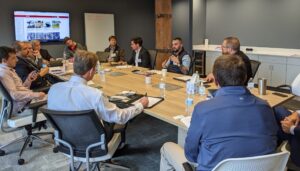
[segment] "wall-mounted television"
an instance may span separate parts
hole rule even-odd
[[[23,11],[14,11],[15,31],[15,39],[19,41],[29,41],[37,39],[43,42],[53,42],[62,41],[67,35],[69,38],[70,34],[69,13],[55,12],[43,12]]]

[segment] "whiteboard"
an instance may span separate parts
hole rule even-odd
[[[113,14],[109,14],[89,13],[84,13],[85,23],[85,41],[88,51],[94,52],[99,51],[104,51],[104,49],[108,47],[109,43],[108,40],[109,36],[114,35],[115,35],[114,28],[114,16]]]

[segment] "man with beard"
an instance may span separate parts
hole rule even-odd
[[[248,56],[240,50],[240,42],[238,38],[236,37],[228,37],[224,39],[221,47],[222,49],[222,54],[225,55],[236,55],[240,57],[242,59],[246,66],[247,72],[247,78],[245,84],[246,86],[250,78],[252,78],[252,70],[250,61]],[[209,75],[208,73],[206,80],[210,82],[214,81],[214,77],[212,73],[210,73]]]
[[[167,69],[169,71],[167,72],[172,72],[176,73],[183,74],[187,75],[189,72],[191,62],[191,58],[188,53],[184,48],[183,45],[182,39],[178,37],[172,40],[172,55],[170,56],[168,60],[166,60],[162,63],[162,67]]]

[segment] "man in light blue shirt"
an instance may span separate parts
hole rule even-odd
[[[183,46],[182,39],[178,37],[172,40],[172,55],[166,60],[162,63],[162,67],[167,69],[169,71],[167,72],[172,72],[181,74],[185,74],[185,75],[189,74],[190,67],[191,63],[191,58],[188,53],[189,52],[185,51]]]
[[[131,119],[143,111],[144,107],[148,105],[148,98],[145,97],[141,99],[139,103],[138,103],[133,106],[123,109],[118,108],[115,104],[109,102],[108,98],[104,94],[101,90],[88,86],[87,82],[93,79],[93,77],[96,71],[97,57],[95,53],[84,51],[79,51],[75,54],[74,67],[74,71],[75,75],[71,77],[70,81],[55,84],[51,87],[48,93],[48,108],[52,110],[65,111],[77,111],[94,109],[100,119],[110,123],[124,124]]]

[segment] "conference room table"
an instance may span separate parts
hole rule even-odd
[[[150,69],[132,66],[126,66],[126,65],[121,68],[109,65],[107,62],[106,64],[102,64],[102,67],[106,70],[111,70],[105,73],[105,81],[101,81],[100,75],[96,73],[92,81],[98,86],[101,86],[101,90],[108,96],[112,96],[117,94],[123,91],[134,91],[139,94],[146,94],[146,92],[148,96],[160,97],[160,90],[158,87],[158,85],[162,76],[157,70],[156,73],[158,74],[151,75],[151,84],[145,84],[145,75],[141,75]],[[151,108],[144,110],[144,113],[178,127],[178,144],[183,146],[187,131],[187,126],[177,118],[176,120],[176,116],[180,115],[187,116],[185,103],[186,97],[186,82],[176,80],[173,78],[182,76],[182,75],[168,72],[165,78],[165,83],[170,86],[178,89],[172,90],[165,90],[165,100]],[[294,96],[291,94],[286,94],[285,93],[286,97],[282,97],[272,94],[274,92],[267,90],[266,95],[259,95],[257,87],[250,89],[251,93],[262,99],[266,100],[270,104],[271,108],[277,106],[292,98]],[[194,96],[194,101],[193,106],[202,101],[207,100],[207,96],[200,96],[199,94]],[[211,89],[216,89],[217,87],[212,82],[206,90]],[[140,70],[140,74],[136,74],[131,71]]]

